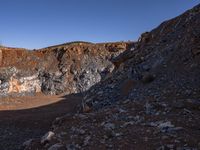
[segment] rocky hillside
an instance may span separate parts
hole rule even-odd
[[[85,91],[105,77],[113,71],[114,66],[111,60],[118,56],[121,53],[133,45],[133,43],[124,42],[112,43],[106,43],[96,44],[84,42],[73,42],[64,44],[50,47],[38,50],[31,51],[23,49],[0,47],[0,97],[25,95],[29,94],[33,95],[38,92],[42,92],[46,94],[58,94],[63,93],[67,94],[74,93],[79,93]]]
[[[106,77],[87,91],[79,108],[79,113],[73,115],[68,114],[55,120],[52,127],[52,131],[50,131],[40,139],[32,139],[24,143],[24,148],[28,150],[33,149],[52,150],[95,149],[132,149],[181,150],[195,150],[200,149],[200,82],[199,74],[200,70],[200,4],[180,16],[165,22],[152,31],[142,34],[137,43],[131,48],[112,59],[115,66],[110,75]]]

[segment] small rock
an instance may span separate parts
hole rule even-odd
[[[33,139],[30,139],[26,141],[23,143],[24,148],[25,147],[31,146],[29,145],[32,143]]]
[[[63,145],[59,143],[53,145],[47,150],[65,150],[64,145]]]
[[[118,137],[124,135],[121,133],[115,133],[115,136]]]
[[[41,144],[43,144],[52,140],[52,139],[55,135],[55,133],[51,131],[50,131],[44,135],[41,139]]]
[[[85,133],[85,131],[83,129],[79,129],[78,131],[80,135],[84,135]]]
[[[130,100],[128,99],[124,101],[123,100],[123,104],[126,104],[130,102]]]
[[[145,105],[145,112],[147,115],[154,114],[155,111],[152,105],[151,105],[147,102]]]
[[[122,126],[122,127],[126,127],[130,125],[134,125],[136,123],[133,121],[128,121],[130,122],[125,122]]]
[[[183,127],[175,127],[170,130],[174,131],[180,131],[184,129]]]
[[[86,113],[90,112],[91,110],[91,108],[87,105],[85,104],[83,108],[83,112]]]
[[[170,144],[166,145],[166,147],[171,150],[172,150],[176,147],[174,145]]]
[[[75,114],[75,116],[81,119],[85,119],[88,118],[86,115],[80,114]]]
[[[84,145],[82,146],[87,146],[88,145],[91,138],[91,136],[87,136],[84,140]]]
[[[120,108],[118,109],[119,113],[126,113],[127,111],[123,109]]]
[[[107,130],[111,130],[115,129],[115,125],[112,123],[106,123],[105,125],[104,123],[104,128]]]
[[[149,73],[145,73],[142,78],[142,82],[145,83],[149,83],[153,81],[154,81],[155,77],[155,75]]]
[[[171,128],[175,126],[173,125],[172,125],[170,121],[166,121],[168,122],[161,123],[157,126],[161,129],[164,128]]]
[[[105,144],[105,139],[101,139],[100,142],[101,144]]]
[[[162,132],[173,132],[183,130],[183,128],[181,127],[174,127],[173,123],[172,125],[170,121],[166,121],[168,122],[160,123],[158,126],[158,127],[161,131]]]
[[[141,67],[146,71],[149,71],[151,67],[149,65],[145,64]]]

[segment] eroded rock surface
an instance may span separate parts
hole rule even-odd
[[[83,92],[87,90],[92,86],[100,81],[113,71],[114,66],[111,60],[116,57],[121,53],[129,48],[133,43],[128,43],[123,42],[115,43],[109,43],[95,44],[83,42],[72,42],[74,43],[69,43],[38,50],[30,51],[24,49],[4,48],[5,47],[0,48],[0,97],[3,97],[11,95],[22,95],[31,94],[33,95],[38,92],[42,92],[46,94],[58,94],[63,93],[67,94]]]

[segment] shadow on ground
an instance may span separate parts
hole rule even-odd
[[[77,109],[76,109],[78,104],[80,103],[82,95],[80,94],[73,94],[71,95],[63,96],[61,100],[58,102],[44,106],[28,109],[22,110],[18,110],[0,111],[0,149],[3,150],[15,150],[19,149],[19,146],[25,141],[31,138],[41,137],[44,134],[50,130],[52,122],[54,121],[56,117],[59,117],[67,113],[75,113]]]

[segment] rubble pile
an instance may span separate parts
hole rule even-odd
[[[173,150],[195,150],[200,149],[200,132],[199,128],[200,124],[200,79],[199,77],[200,71],[200,4],[180,16],[165,22],[152,31],[142,34],[137,43],[132,47],[111,60],[115,66],[111,73],[89,89],[85,94],[77,114],[67,114],[55,120],[50,131],[53,135],[50,140],[44,143],[42,138],[35,139],[23,148],[29,150],[33,149],[50,150],[97,149],[150,149],[163,150],[168,149]]]

